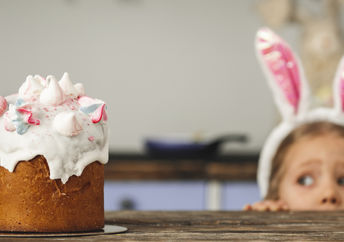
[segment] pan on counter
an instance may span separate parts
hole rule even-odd
[[[247,143],[248,139],[246,135],[238,134],[231,134],[229,135],[225,135],[214,139],[207,142],[201,142],[189,141],[174,139],[152,138],[147,138],[145,141],[145,150],[150,157],[155,158],[181,158],[204,159],[211,158],[216,156],[218,152],[221,145],[225,143],[230,142]]]

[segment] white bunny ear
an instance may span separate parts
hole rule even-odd
[[[344,112],[344,55],[341,59],[339,64],[337,70],[333,84],[333,89],[334,107],[335,111],[339,114]]]
[[[302,67],[298,59],[286,42],[269,29],[267,28],[262,28],[257,32],[256,39],[256,49],[257,55],[274,95],[275,101],[284,119],[292,118],[304,112],[308,107],[308,102],[309,88],[305,79]]]

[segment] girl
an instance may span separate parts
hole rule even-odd
[[[258,182],[263,200],[252,205],[245,205],[244,210],[274,211],[281,210],[329,210],[344,209],[344,57],[341,61],[335,78],[333,91],[334,101],[334,107],[310,109],[309,90],[301,65],[287,44],[270,30],[265,28],[257,32],[257,55],[261,62],[264,71],[268,78],[269,84],[273,92],[275,101],[284,119],[272,132],[265,143],[260,157],[258,169]]]

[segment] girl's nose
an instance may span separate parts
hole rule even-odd
[[[334,197],[324,197],[321,202],[323,204],[331,204],[335,205],[339,203],[338,198]]]
[[[327,190],[323,196],[321,198],[321,204],[324,205],[339,205],[341,203],[341,199],[338,192],[337,192],[335,188],[329,188],[331,189],[327,189]]]

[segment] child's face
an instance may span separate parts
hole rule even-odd
[[[302,138],[293,144],[289,149],[283,162],[283,168],[284,174],[281,179],[279,190],[280,199],[284,201],[288,205],[291,210],[327,210],[344,209],[344,138],[334,134],[327,134],[314,137],[306,137]]]

